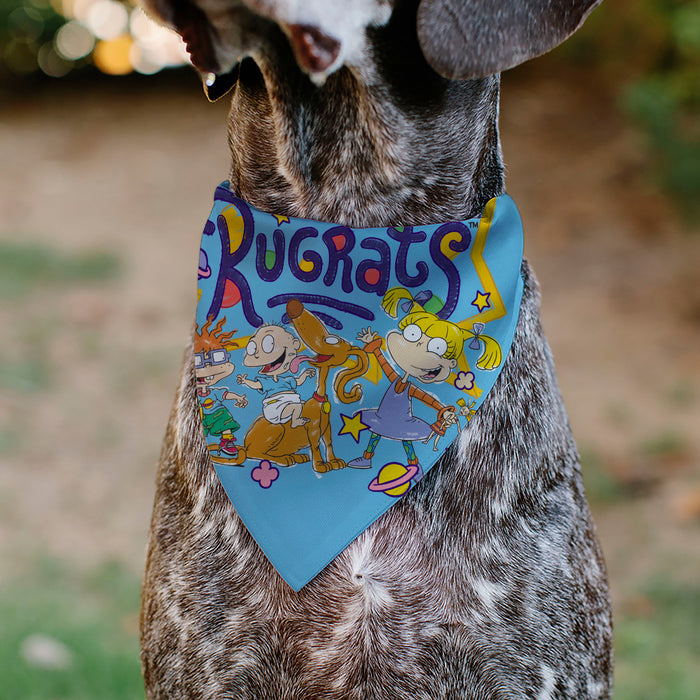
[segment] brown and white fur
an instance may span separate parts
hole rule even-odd
[[[431,472],[303,589],[295,593],[272,568],[236,514],[211,465],[199,421],[191,346],[187,354],[161,457],[144,584],[141,629],[143,671],[148,698],[383,699],[609,698],[612,687],[611,617],[605,569],[583,490],[578,457],[539,319],[539,292],[530,267],[523,261],[525,290],[513,347],[492,393]],[[218,77],[209,88],[213,97],[234,85],[229,127],[232,192],[264,211],[361,227],[433,223],[476,216],[489,199],[505,191],[498,129],[499,72],[550,49],[574,31],[598,0],[387,0],[145,0],[151,12],[183,34],[197,68]]]

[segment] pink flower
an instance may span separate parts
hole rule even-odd
[[[261,487],[265,489],[269,488],[279,475],[279,470],[271,465],[269,460],[262,460],[257,467],[252,470],[251,475],[252,479],[258,483]]]

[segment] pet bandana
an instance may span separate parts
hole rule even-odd
[[[249,531],[282,577],[298,591],[364,530],[424,476],[471,419],[498,376],[511,345],[521,299],[522,226],[516,206],[507,194],[490,200],[480,218],[434,225],[360,229],[263,213],[238,198],[223,183],[216,190],[213,207],[202,236],[198,277],[198,302],[194,343],[197,392],[209,454],[226,492]]]

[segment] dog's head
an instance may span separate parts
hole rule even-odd
[[[572,34],[600,0],[141,0],[148,11],[180,33],[187,44],[193,63],[204,76],[230,74],[244,56],[266,59],[280,41],[289,41],[300,68],[318,82],[343,65],[357,66],[367,59],[369,45],[366,30],[387,23],[393,12],[399,9],[413,13],[416,29],[417,40],[424,57],[432,68],[443,77],[459,80],[480,77],[502,71],[548,51]]]

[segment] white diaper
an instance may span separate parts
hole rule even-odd
[[[293,404],[301,404],[301,398],[299,394],[292,392],[281,392],[263,400],[263,415],[267,421],[274,424],[278,424],[286,422],[291,419],[291,416],[282,419],[281,414],[288,405]]]

